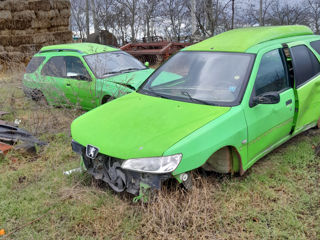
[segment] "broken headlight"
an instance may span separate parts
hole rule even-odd
[[[182,154],[177,154],[173,155],[160,157],[140,158],[134,159],[129,159],[123,162],[121,166],[124,169],[138,172],[142,172],[158,174],[168,173],[172,172],[176,169],[180,162],[182,158]]]

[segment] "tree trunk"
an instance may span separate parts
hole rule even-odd
[[[93,18],[94,30],[95,33],[99,32],[98,21],[97,22],[96,11],[95,0],[91,0],[91,9]]]
[[[231,29],[234,29],[234,22],[235,8],[235,0],[232,0],[232,18]]]
[[[88,38],[90,33],[90,29],[89,16],[89,0],[86,0],[86,30],[87,40]]]
[[[195,11],[196,13],[196,4],[195,0],[191,0],[191,19],[192,29],[191,36],[193,36],[195,34],[196,30],[197,21]]]

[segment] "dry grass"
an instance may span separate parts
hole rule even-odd
[[[35,154],[13,151],[0,161],[0,229],[3,228],[10,234],[9,239],[320,239],[320,159],[314,155],[314,149],[320,142],[319,130],[312,130],[295,138],[257,163],[243,177],[202,173],[193,173],[194,185],[192,191],[186,191],[175,183],[170,183],[161,190],[149,204],[132,204],[132,196],[125,194],[116,194],[106,187],[99,186],[86,174],[76,173],[70,176],[64,176],[62,172],[79,166],[79,158],[71,150],[70,124],[74,118],[84,112],[78,110],[48,107],[39,105],[25,98],[21,89],[21,75],[0,78],[0,110],[11,112],[6,118],[7,122],[21,118],[21,126],[50,143]]]

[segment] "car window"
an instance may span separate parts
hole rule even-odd
[[[89,75],[86,69],[81,61],[78,57],[68,56],[55,56],[57,57],[52,57],[44,66],[42,71],[42,75],[55,77],[68,78],[72,78],[80,80],[84,80],[89,77]]]
[[[32,73],[36,71],[38,67],[42,64],[45,59],[45,57],[33,57],[29,63],[26,69],[26,73]]]
[[[310,44],[315,51],[319,54],[320,54],[320,40],[316,40],[318,41],[314,41],[310,43]]]
[[[160,96],[180,101],[184,101],[202,104],[209,104],[223,106],[234,106],[240,103],[243,95],[243,90],[247,82],[253,61],[254,61],[254,55],[241,53],[213,52],[181,51],[171,58],[151,75],[147,82],[140,88],[139,93],[148,94],[155,96]]]
[[[254,88],[256,96],[269,92],[279,92],[289,87],[289,82],[285,71],[285,67],[282,59],[283,59],[280,53],[280,50],[277,49],[264,54],[261,60],[258,72],[256,79]]]
[[[296,85],[298,87],[300,86],[312,78],[320,72],[320,63],[310,49],[303,45],[299,45],[291,48],[292,59],[293,63],[294,72]]]

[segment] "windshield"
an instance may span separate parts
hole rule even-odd
[[[229,106],[238,105],[241,101],[243,89],[246,85],[254,58],[254,55],[241,53],[207,52],[192,52],[182,51],[173,56],[170,60],[160,67],[148,80],[139,91],[141,93],[166,98],[203,104]]]
[[[114,74],[117,74],[129,71],[141,70],[146,68],[140,61],[136,59],[132,56],[122,51],[116,51],[112,52],[108,52],[96,54],[88,55],[84,57],[85,60],[94,74],[98,78],[104,78]]]

